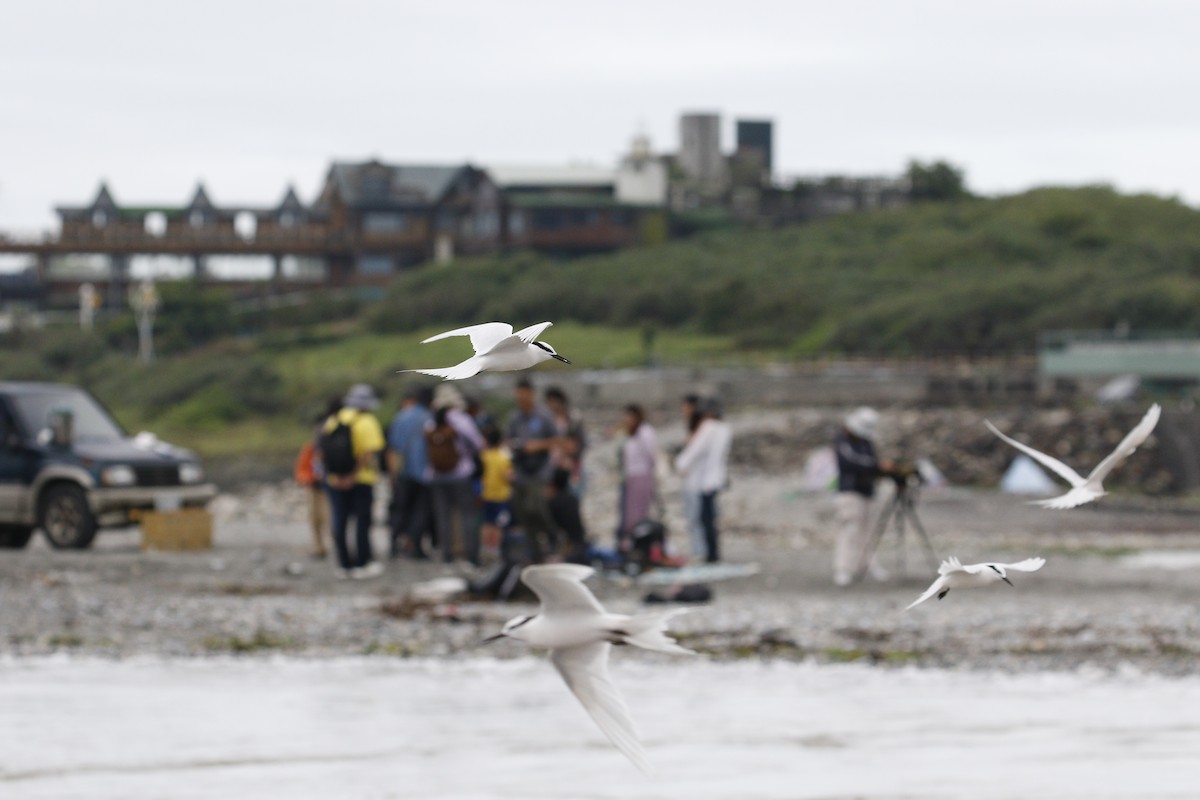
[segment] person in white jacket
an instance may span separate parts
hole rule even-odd
[[[721,419],[722,414],[719,402],[707,399],[701,404],[702,420],[674,461],[675,470],[681,475],[685,515],[687,519],[694,557],[712,564],[720,560],[717,518],[717,495],[727,484],[727,465],[732,438],[730,426]]]

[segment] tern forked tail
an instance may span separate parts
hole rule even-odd
[[[402,370],[399,372],[412,372],[441,378],[445,380],[459,380],[469,378],[478,374],[482,368],[480,361],[473,357],[454,366],[446,368],[416,369]]]
[[[667,623],[674,617],[687,612],[690,609],[672,609],[666,611],[643,614],[629,617],[621,625],[618,643],[633,645],[644,649],[661,652],[687,654],[696,654],[691,650],[683,647],[666,635]]]

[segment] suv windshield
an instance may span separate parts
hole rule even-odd
[[[35,436],[43,429],[50,426],[50,413],[68,409],[73,416],[73,437],[82,440],[108,440],[124,438],[123,432],[112,419],[94,399],[84,392],[64,390],[33,394],[17,393],[10,398],[22,427],[28,436]]]

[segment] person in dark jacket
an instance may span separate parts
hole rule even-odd
[[[834,445],[838,469],[838,490],[835,502],[838,528],[833,557],[834,583],[840,587],[851,583],[859,569],[869,535],[870,509],[877,478],[888,473],[892,468],[891,462],[877,458],[874,444],[879,418],[875,409],[860,407],[849,414],[835,438]],[[888,576],[873,556],[867,570],[878,581]]]
[[[547,487],[548,506],[551,519],[558,531],[560,540],[566,540],[565,560],[573,563],[588,564],[588,546],[586,533],[580,510],[580,499],[570,490],[571,474],[567,469],[556,469],[550,482]]]

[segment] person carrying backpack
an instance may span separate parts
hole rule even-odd
[[[371,386],[359,384],[352,387],[343,400],[343,408],[325,421],[317,444],[325,472],[332,514],[332,532],[339,568],[338,577],[370,578],[383,572],[383,565],[373,559],[370,537],[374,496],[374,485],[379,478],[378,457],[385,444],[381,426],[372,412],[380,403]],[[355,547],[352,555],[347,540],[347,530],[351,516],[355,521]]]
[[[461,544],[462,557],[478,565],[480,548],[477,501],[473,483],[476,470],[476,458],[485,446],[482,435],[471,416],[465,412],[465,400],[454,386],[443,384],[436,391],[432,406],[434,417],[425,424],[426,470],[429,484],[435,525],[444,561],[448,563],[454,561],[456,541]]]

